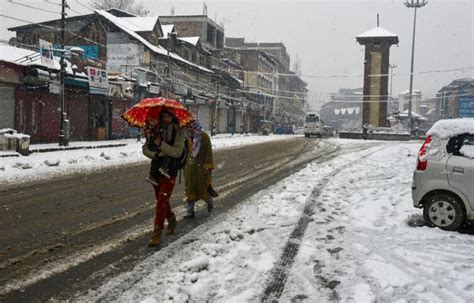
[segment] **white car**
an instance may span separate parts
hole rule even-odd
[[[455,230],[468,220],[474,220],[474,118],[442,120],[435,123],[432,128],[428,131],[426,140],[419,151],[416,168],[413,175],[412,190],[413,206],[419,208],[423,208],[424,219],[429,226],[436,227],[446,230]]]

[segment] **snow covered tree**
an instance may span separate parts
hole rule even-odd
[[[134,0],[90,0],[90,4],[97,9],[106,10],[114,8],[121,10],[140,16],[146,16],[149,11],[145,9],[145,8],[142,2],[138,2],[138,3]]]

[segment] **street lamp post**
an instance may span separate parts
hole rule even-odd
[[[65,17],[66,13],[65,12],[66,4],[65,0],[62,0],[61,25],[61,45],[60,74],[60,120],[59,143],[60,146],[66,146],[65,134],[65,130],[64,126],[65,122],[64,103],[64,92],[65,70],[65,58],[64,54],[65,34]]]
[[[409,121],[410,131],[411,134],[412,128],[412,110],[413,88],[413,82],[414,60],[415,37],[416,23],[416,15],[417,9],[425,6],[428,2],[427,0],[412,0],[408,1],[408,0],[403,3],[409,8],[414,8],[414,15],[413,32],[412,41],[411,64],[410,74],[409,95],[408,117]]]

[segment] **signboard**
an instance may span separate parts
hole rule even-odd
[[[108,90],[108,81],[107,74],[106,70],[99,69],[94,67],[86,67],[88,78],[89,86],[89,90],[91,94],[95,94],[106,95]]]
[[[108,43],[107,46],[107,69],[114,71],[126,71],[128,66],[140,66],[140,58],[143,58],[143,50],[137,45],[132,43],[120,44],[112,44]]]
[[[175,94],[183,96],[187,96],[188,94],[188,90],[186,86],[181,84],[177,83],[174,88]]]
[[[160,86],[154,85],[150,85],[149,90],[148,88],[149,93],[155,94],[159,95],[157,94],[160,94]]]
[[[459,101],[459,117],[463,118],[464,117],[474,118],[474,88],[466,88],[460,92]]]
[[[74,46],[65,46],[65,50],[69,50],[74,47],[78,47],[85,51],[84,52],[83,57],[88,59],[97,60],[99,57],[99,50],[100,52],[99,46],[95,45],[78,45]],[[59,57],[61,52],[57,51],[61,48],[61,45],[57,44],[55,44],[53,48],[57,50],[54,52],[55,56]],[[66,53],[66,56],[69,57],[69,53]]]
[[[53,46],[50,42],[40,39],[39,39],[40,50],[41,58],[41,64],[48,67],[53,68],[54,68]]]
[[[207,104],[207,98],[202,97],[198,96],[196,96],[195,99],[196,104]]]
[[[147,81],[146,76],[147,72],[144,70],[140,69],[136,69],[136,80],[139,86],[146,87],[147,85]]]

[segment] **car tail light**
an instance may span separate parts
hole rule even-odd
[[[427,157],[426,159],[427,149],[428,145],[430,144],[432,140],[432,136],[430,135],[428,136],[427,136],[425,141],[421,147],[418,154],[417,161],[417,170],[422,171],[426,170],[427,166]]]

